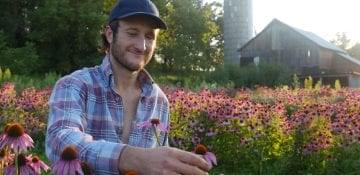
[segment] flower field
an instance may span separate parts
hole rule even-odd
[[[188,150],[198,143],[206,144],[217,156],[220,172],[227,172],[224,174],[360,174],[360,89],[341,89],[335,90],[330,88],[304,89],[291,90],[287,88],[277,89],[260,88],[253,90],[217,90],[213,91],[205,90],[196,93],[179,89],[166,89],[171,105],[171,131],[172,145]]]
[[[216,174],[348,174],[360,174],[360,89],[350,89],[346,88],[334,89],[327,87],[320,87],[313,89],[291,89],[286,87],[274,89],[259,87],[254,90],[243,89],[235,90],[222,89],[212,90],[202,90],[197,92],[176,88],[164,87],[163,89],[167,95],[171,104],[170,145],[192,152],[196,144],[204,144],[217,158],[217,165],[211,173]],[[32,88],[25,89],[21,92],[16,92],[13,83],[4,83],[0,89],[0,129],[3,130],[7,123],[17,122],[23,125],[27,133],[34,139],[35,147],[43,148],[44,133],[46,128],[47,112],[47,101],[52,89],[44,89],[40,90]]]

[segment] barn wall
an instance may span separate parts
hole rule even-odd
[[[260,33],[255,39],[250,42],[242,49],[241,53],[242,57],[246,57],[246,63],[251,58],[259,57],[261,62],[273,63],[282,64],[286,66],[290,69],[299,74],[304,73],[309,73],[313,72],[319,68],[320,60],[319,62],[320,53],[319,55],[320,50],[318,46],[308,40],[298,33],[284,25],[275,25],[275,22],[274,25],[270,25],[266,30]],[[245,63],[245,59],[241,62]]]

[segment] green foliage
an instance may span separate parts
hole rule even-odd
[[[208,83],[209,82],[221,84],[227,84],[233,82],[235,87],[235,88],[244,87],[255,87],[256,85],[260,85],[264,86],[273,87],[290,84],[291,78],[287,69],[279,65],[262,63],[257,66],[253,64],[247,65],[249,66],[240,67],[236,65],[226,65],[222,67],[218,67],[215,71],[210,73],[206,78]]]
[[[329,166],[328,171],[327,169],[327,174],[359,174],[360,172],[360,166],[359,168],[360,160],[360,144],[352,144],[347,147],[339,147],[335,149],[335,153],[331,160],[333,160]]]
[[[300,83],[298,76],[295,74],[294,73],[293,78],[292,84],[294,89],[299,89],[301,84]]]
[[[225,128],[219,127],[219,134],[215,137],[211,143],[213,146],[213,150],[218,154],[218,159],[222,161],[223,166],[230,168],[230,167],[234,168],[235,172],[240,172],[243,174],[280,174],[283,169],[282,165],[284,161],[284,156],[290,152],[293,139],[286,134],[282,127],[284,120],[279,116],[272,116],[268,125],[259,126],[261,119],[256,116],[252,119],[242,122],[238,119],[231,120],[230,125]]]
[[[309,78],[305,78],[304,83],[304,88],[307,89],[311,90],[313,87],[313,80],[311,76],[307,77]]]
[[[9,68],[4,69],[4,73],[1,68],[0,66],[0,86],[2,82],[8,81],[11,77],[11,72]]]
[[[93,65],[100,62],[101,57],[98,52],[97,49],[100,38],[99,32],[105,20],[105,15],[103,15],[103,1],[91,0],[80,0],[76,1],[68,0],[61,1],[53,0],[47,0],[35,11],[31,15],[31,20],[36,22],[32,23],[29,38],[36,43],[36,47],[41,58],[39,62],[41,66],[41,70],[38,71],[43,73],[53,71],[61,73],[67,73],[80,67]]]
[[[292,104],[285,104],[286,115],[289,119],[296,111],[298,111],[300,107],[296,105]]]
[[[341,89],[341,85],[339,80],[337,79],[335,82],[334,86],[335,90],[340,90]]]
[[[357,43],[354,45],[349,49],[348,50],[349,54],[353,57],[359,60],[360,60],[360,43]]]
[[[15,84],[16,88],[17,91],[20,92],[25,89],[28,88],[33,87],[37,89],[47,88],[52,87],[61,76],[60,75],[53,72],[49,72],[51,73],[47,73],[43,76],[31,76],[21,75],[17,75],[11,76],[13,77],[7,80]]]
[[[324,117],[317,116],[309,119],[311,120],[308,123],[304,122],[303,124],[296,126],[294,133],[294,137],[295,141],[293,147],[292,152],[288,158],[286,166],[287,172],[284,174],[307,174],[311,173],[320,174],[324,174],[324,173],[328,167],[327,161],[328,157],[332,154],[332,148],[331,143],[333,142],[333,138],[332,134],[329,129],[330,124],[330,120]],[[324,143],[325,142],[329,142],[329,146],[323,143],[312,144],[317,139],[321,140],[325,139]],[[321,149],[318,148],[321,147]]]
[[[107,16],[117,0],[98,1],[94,0],[64,1],[51,0],[27,1],[18,1],[2,0],[0,4],[0,29],[4,32],[0,33],[0,66],[8,67],[17,74],[41,74],[52,71],[64,74],[85,66],[91,66],[99,63],[102,56],[98,53],[97,49],[101,39],[99,34],[106,21]],[[203,4],[201,0],[154,0],[158,7],[161,15],[168,24],[169,29],[160,33],[157,53],[158,61],[151,61],[150,70],[156,70],[167,73],[172,72],[178,75],[212,70],[215,66],[222,63],[223,55],[223,38],[220,27],[222,23],[222,10],[220,3]]]
[[[320,80],[318,81],[317,82],[314,87],[315,90],[320,90],[322,86],[322,81]]]
[[[234,65],[220,65],[216,67],[215,71],[207,72],[196,72],[188,73],[184,75],[170,74],[164,75],[160,72],[152,72],[155,79],[157,83],[165,85],[174,85],[178,87],[183,87],[188,89],[197,90],[204,88],[211,89],[222,87],[229,88],[233,88],[248,87],[253,88],[258,85],[262,86],[275,87],[283,85],[287,85],[291,83],[291,78],[287,69],[279,65],[266,64],[264,63],[258,66],[252,65],[241,67]]]
[[[36,52],[35,47],[33,43],[27,42],[26,41],[25,46],[15,48],[9,47],[5,40],[4,32],[0,32],[0,66],[10,68],[11,70],[20,74],[27,74],[35,72],[40,67],[36,64],[38,61],[38,56]]]
[[[158,4],[161,13],[168,26],[168,30],[164,31],[161,31],[159,37],[157,55],[150,65],[151,69],[156,69],[166,73],[173,73],[187,75],[193,72],[208,71],[218,64],[222,63],[223,55],[222,50],[219,46],[222,41],[218,41],[220,33],[219,26],[216,21],[220,14],[215,14],[213,8],[220,8],[214,4],[210,4],[202,5],[202,0],[174,0],[168,1],[162,0],[158,0],[154,2]]]
[[[5,70],[3,74],[3,79],[6,80],[10,78],[11,78],[11,72],[9,68],[5,69]]]

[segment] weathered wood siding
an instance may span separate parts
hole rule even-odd
[[[360,66],[357,65],[350,61],[343,58],[338,55],[334,55],[332,65],[332,70],[335,70],[333,71],[342,73],[349,72],[356,72],[360,73]]]
[[[241,52],[241,57],[253,58],[258,57],[260,58],[260,62],[264,62],[282,64],[286,66],[290,69],[302,74],[305,73],[307,74],[313,72],[321,67],[325,67],[329,68],[329,61],[320,61],[320,48],[315,44],[307,40],[302,36],[298,33],[288,28],[281,25],[271,25],[256,38],[243,48]]]

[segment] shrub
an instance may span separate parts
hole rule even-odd
[[[241,67],[237,65],[226,65],[222,67],[218,67],[215,71],[210,73],[206,79],[210,82],[215,82],[223,85],[233,81],[235,88],[244,87],[254,87],[257,85],[265,86],[274,87],[282,85],[289,85],[291,81],[291,77],[289,75],[289,71],[285,68],[283,66],[271,64],[262,63],[257,66],[253,64]]]
[[[3,32],[0,32],[0,66],[4,67],[5,66],[14,72],[18,73],[19,74],[27,74],[32,73],[37,70],[38,70],[39,66],[38,62],[39,58],[36,52],[36,50],[34,44],[30,42],[25,43],[25,46],[16,48],[12,48],[7,46]]]

